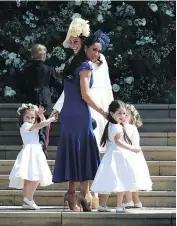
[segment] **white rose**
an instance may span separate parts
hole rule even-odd
[[[127,53],[130,55],[132,55],[132,50],[130,49],[131,50],[127,50]]]
[[[11,63],[11,59],[7,59],[5,62],[6,65],[10,65]]]
[[[153,4],[149,4],[150,9],[154,12],[156,12],[158,10],[158,6],[156,4],[152,3]]]
[[[29,42],[31,41],[31,37],[30,36],[26,36],[25,39],[28,43]]]
[[[104,20],[103,21],[103,17],[100,13],[97,18],[98,22],[103,22]]]
[[[17,54],[13,52],[8,55],[9,59],[11,59],[11,60],[15,58],[16,58]]]
[[[144,18],[142,19],[135,19],[134,23],[136,27],[137,26],[145,26],[146,24],[146,19]]]
[[[87,2],[89,6],[95,6],[97,4],[97,0],[90,0],[92,1],[88,0]]]
[[[172,10],[166,10],[166,12],[165,13],[169,16],[173,17],[175,15],[170,11]]]
[[[75,0],[75,5],[76,5],[80,6],[82,2],[82,0]]]
[[[74,13],[71,19],[73,20],[77,18],[81,18],[81,15],[78,13]]]
[[[125,82],[129,84],[130,84],[134,81],[134,77],[130,76],[126,78],[125,77]]]
[[[146,19],[144,18],[140,21],[142,22],[142,26],[145,26],[146,24]]]
[[[14,61],[14,65],[16,66],[21,62],[20,58],[15,58]]]
[[[5,85],[4,94],[5,96],[9,96],[10,97],[15,95],[16,93],[17,92],[10,87],[6,86]]]
[[[120,90],[120,86],[117,84],[113,84],[112,87],[114,92],[118,92]]]

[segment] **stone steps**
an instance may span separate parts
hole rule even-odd
[[[147,161],[148,167],[149,167],[150,175],[155,176],[175,176],[176,174],[176,161]],[[13,166],[15,160],[0,160],[0,175],[4,175],[9,174]],[[54,160],[48,160],[48,163],[50,167],[51,171],[53,171],[54,167]]]
[[[146,160],[149,161],[176,161],[176,147],[174,146],[142,146],[142,149]],[[16,159],[17,156],[22,147],[21,145],[0,145],[0,159],[9,160]],[[48,149],[49,159],[55,159],[56,152],[57,148],[57,146],[49,146]],[[102,151],[101,155],[105,154]]]
[[[41,210],[35,211],[21,211],[22,199],[22,191],[8,188],[9,181],[8,176],[11,170],[17,155],[22,147],[22,142],[19,134],[17,108],[22,104],[0,104],[0,194],[0,226],[55,226],[59,225],[72,226],[89,226],[93,225],[98,226],[117,226],[121,225],[128,226],[168,226],[172,226],[176,225],[175,204],[176,206],[176,151],[175,147],[176,143],[175,125],[176,109],[176,105],[150,104],[144,104],[136,105],[143,120],[143,126],[140,130],[141,140],[141,144],[144,155],[148,165],[153,183],[153,191],[145,192],[139,192],[144,209],[129,209],[127,213],[119,214],[115,214],[116,198],[116,194],[111,194],[108,204],[112,209],[111,213],[101,213],[94,211],[90,213],[76,212],[72,212],[67,209],[63,213],[63,197],[67,188],[67,183],[56,184],[46,187],[39,187],[35,194],[35,200],[38,205],[42,206]],[[53,123],[50,136],[50,145],[48,148],[50,159],[48,163],[53,172],[54,162],[57,148],[59,133],[59,123]],[[101,156],[105,155],[102,151]],[[77,191],[79,186],[77,183]]]
[[[150,118],[143,120],[143,126],[139,128],[139,131],[142,132],[175,132],[176,130],[176,120],[173,118]],[[19,131],[18,118],[0,118],[0,131]],[[60,123],[58,122],[54,122],[56,123],[52,123],[51,130],[51,132],[58,132],[60,127]]]
[[[176,105],[174,104],[169,104],[171,105],[165,104],[135,104],[135,106],[138,110],[142,118],[142,119],[149,118],[175,118],[176,116]],[[2,103],[4,104],[0,104],[0,118],[7,118],[5,117],[11,118],[16,117],[18,116],[16,110],[17,112],[18,107],[21,106],[21,103],[15,103],[9,104],[11,103],[6,104]]]
[[[130,209],[125,213],[119,214],[115,213],[115,209],[112,208],[110,213],[100,213],[95,211],[89,212],[80,212],[62,211],[62,206],[53,206],[49,207],[43,206],[40,210],[34,211],[29,211],[21,210],[21,207],[17,207],[9,206],[9,207],[3,205],[0,209],[0,226],[46,226],[92,226],[126,226],[162,226],[176,226],[176,217],[174,208],[152,208],[134,209]]]
[[[174,133],[170,133],[166,132],[162,133],[153,133],[147,132],[149,133],[140,133],[141,140],[141,146],[175,146],[176,144],[176,134]],[[0,145],[8,145],[10,140],[10,144],[17,145],[21,145],[22,143],[21,137],[20,136],[19,131],[0,131],[0,137],[1,137],[0,141]],[[56,145],[58,144],[59,134],[60,133],[52,132],[50,134],[50,145]]]
[[[155,191],[172,191],[176,190],[176,177],[174,176],[151,176],[151,177],[153,184],[152,190]],[[67,181],[66,183],[53,184],[49,186],[45,187],[39,187],[39,190],[67,190],[68,186],[68,185]],[[9,183],[9,176],[7,175],[0,175],[0,189],[5,190],[11,190],[13,189],[8,187]],[[79,189],[79,185],[77,182],[77,189]]]
[[[174,146],[142,146],[142,149],[146,160],[149,161],[175,161],[176,159],[176,147]],[[0,159],[5,159],[9,160],[16,159],[17,155],[21,149],[22,147],[22,145],[0,145]],[[57,148],[57,146],[49,146],[48,149],[49,159],[55,159],[56,152]],[[102,156],[105,153],[101,153]]]
[[[139,194],[141,200],[144,206],[149,207],[164,207],[168,208],[175,207],[176,203],[176,192],[174,191],[156,191],[144,192],[140,191]],[[39,206],[62,206],[63,204],[63,197],[66,192],[67,191],[53,190],[37,190],[34,195],[34,199]],[[23,192],[20,190],[0,190],[0,205],[3,206],[21,206],[22,204],[23,196]],[[112,193],[109,199],[108,204],[110,206],[116,207],[116,194]]]

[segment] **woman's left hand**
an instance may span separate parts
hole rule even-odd
[[[102,114],[105,119],[107,119],[108,113],[104,111],[103,110]]]

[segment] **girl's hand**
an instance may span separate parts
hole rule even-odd
[[[45,111],[44,107],[40,106],[39,105],[39,110],[37,112],[38,115],[40,116],[44,114],[45,112]]]
[[[53,116],[49,118],[51,122],[54,122],[56,120],[55,116]]]
[[[53,116],[55,117],[55,121],[57,121],[59,114],[59,112],[54,110],[53,112],[52,110],[52,114],[51,112],[50,117],[54,117]]]

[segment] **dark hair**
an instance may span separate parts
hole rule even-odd
[[[78,53],[74,56],[70,64],[65,67],[63,72],[64,76],[64,78],[67,78],[68,75],[73,74],[77,67],[79,67],[84,61],[88,61],[90,59],[88,59],[86,54],[85,51],[85,46],[87,46],[89,48],[91,46],[95,43],[99,43],[101,44],[100,40],[97,37],[97,40],[93,34],[92,36],[90,36],[83,41],[82,46]],[[101,64],[101,61],[100,62]]]
[[[125,104],[122,101],[118,100],[114,100],[114,102],[113,100],[109,106],[107,119],[108,121],[108,122],[105,127],[101,140],[100,145],[104,147],[105,146],[107,141],[109,140],[108,131],[109,122],[114,123],[112,124],[117,124],[117,121],[114,120],[110,113],[110,112],[115,113],[118,109],[123,108],[125,108]],[[123,132],[124,138],[127,143],[132,144],[132,143],[126,132],[125,128],[124,127],[122,123],[121,125],[123,129]]]

